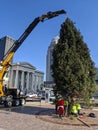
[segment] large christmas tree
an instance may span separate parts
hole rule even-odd
[[[60,34],[60,38],[58,42],[59,43],[55,45],[53,52],[53,61],[52,68],[54,81],[56,85],[54,88],[54,92],[56,96],[59,95],[63,96],[61,97],[66,97],[69,99],[71,99],[76,96],[80,98],[82,97],[83,98],[87,100],[89,100],[94,92],[95,88],[95,68],[94,63],[91,58],[90,56],[90,52],[88,48],[86,43],[83,40],[83,38],[79,30],[77,30],[77,29],[72,21],[71,21],[68,17],[62,25],[61,24]]]

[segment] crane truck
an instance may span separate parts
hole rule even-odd
[[[2,58],[1,64],[0,77],[0,104],[2,104],[6,107],[8,107],[22,105],[25,103],[25,96],[21,96],[18,94],[17,93],[17,89],[8,88],[4,88],[3,83],[3,78],[9,66],[10,66],[11,60],[12,59],[14,55],[17,50],[28,36],[37,25],[40,22],[44,22],[46,20],[59,16],[61,14],[66,14],[66,11],[62,10],[58,10],[60,11],[50,12],[49,12],[45,14],[40,17],[35,18],[31,23],[26,29],[23,34],[19,37],[19,39],[15,41],[11,47],[7,52]]]

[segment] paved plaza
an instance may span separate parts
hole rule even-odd
[[[1,108],[0,111],[0,130],[98,130],[98,124],[89,126],[87,126],[82,123],[77,124],[77,125],[70,124],[62,123],[65,121],[60,119],[55,115],[54,105],[50,103],[46,103],[45,101],[40,102],[42,103],[38,102],[27,102],[25,106],[12,108],[13,109],[7,108]],[[95,110],[97,113],[98,111],[97,109],[96,109]],[[98,118],[96,118],[97,119],[98,121]]]

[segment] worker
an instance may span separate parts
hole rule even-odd
[[[3,87],[3,91],[6,95],[8,91],[7,89],[7,87],[6,83]]]
[[[72,114],[77,116],[78,112],[77,109],[76,104],[73,104],[71,110],[71,112]]]
[[[55,108],[57,114],[57,110],[58,106],[64,106],[64,99],[61,97],[55,100],[56,101],[56,105]]]
[[[64,116],[68,116],[68,102],[65,98],[64,103],[64,107],[65,113],[66,115]]]
[[[81,107],[80,103],[76,103],[76,108],[78,112],[78,115],[82,114],[80,113]]]
[[[57,114],[62,115],[66,114],[65,113],[64,108],[64,101],[65,100],[62,99],[58,100],[58,101],[56,105],[56,108]]]

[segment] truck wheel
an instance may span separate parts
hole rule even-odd
[[[20,105],[20,101],[19,100],[15,100],[15,106],[19,106]]]
[[[11,101],[7,101],[4,103],[5,107],[11,107],[12,106],[12,102]]]
[[[20,105],[24,105],[26,103],[25,99],[21,99]]]

